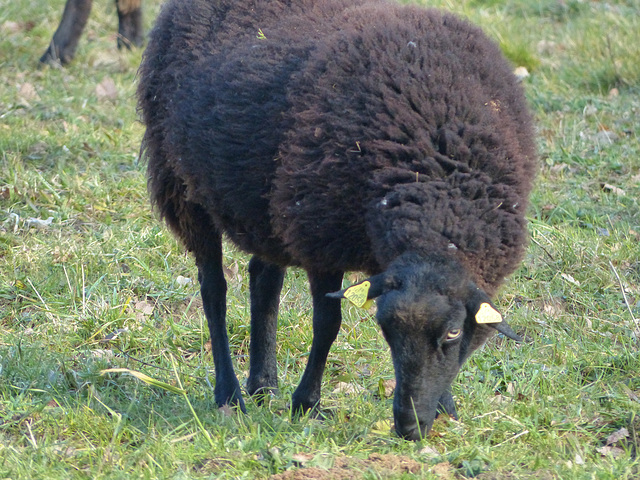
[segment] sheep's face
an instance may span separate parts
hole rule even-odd
[[[490,328],[477,329],[472,319],[474,312],[468,312],[465,306],[464,298],[444,295],[428,285],[417,285],[413,282],[389,291],[378,299],[378,321],[390,347],[396,376],[396,390],[394,400],[395,429],[398,434],[408,439],[417,440],[428,432],[435,419],[440,399],[447,395],[452,382],[464,361],[472,350],[472,345],[477,348],[490,334]],[[450,406],[450,415],[456,411]]]
[[[496,329],[517,340],[518,338],[491,304],[487,295],[474,284],[461,266],[452,259],[430,256],[403,255],[392,264],[386,272],[370,278],[369,298],[378,298],[377,320],[390,347],[396,376],[396,388],[394,400],[395,429],[398,434],[408,439],[418,440],[429,432],[439,409],[455,416],[455,409],[449,392],[452,382],[466,358],[488,338]],[[486,319],[494,323],[483,323]]]

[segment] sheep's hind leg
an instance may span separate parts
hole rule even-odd
[[[343,272],[323,273],[317,273],[309,272],[309,279],[313,301],[313,341],[307,365],[300,383],[292,397],[292,411],[296,414],[312,409],[317,409],[320,401],[322,376],[324,371],[329,350],[339,331],[341,323],[341,307],[340,300],[326,297],[327,293],[338,291],[341,287]]]
[[[226,282],[223,272],[221,235],[209,241],[201,254],[196,252],[196,261],[199,271],[202,301],[210,332],[216,379],[216,384],[214,389],[215,399],[219,406],[228,405],[237,405],[245,414],[246,411],[239,384],[234,372],[229,347],[226,324]]]
[[[277,265],[265,262],[254,256],[249,263],[251,312],[250,374],[247,383],[247,390],[250,395],[258,395],[257,400],[260,404],[264,399],[264,395],[277,390],[276,336],[277,328],[277,320],[280,294],[286,269]]]

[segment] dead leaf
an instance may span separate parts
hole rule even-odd
[[[435,465],[431,468],[431,472],[437,477],[446,480],[453,478],[452,465],[448,462],[442,462]]]
[[[46,229],[50,227],[53,221],[53,217],[49,217],[45,220],[37,218],[30,217],[25,220],[25,224],[26,228],[35,228],[41,230]]]
[[[436,456],[440,455],[438,451],[434,448],[428,445],[427,445],[419,451],[419,454],[427,455],[428,456]]]
[[[27,83],[22,84],[19,88],[18,92],[18,96],[23,100],[29,101],[34,100],[39,100],[40,98],[33,84],[27,82]]]
[[[637,394],[624,384],[619,384],[620,388],[625,392],[630,399],[636,402],[640,403],[640,399]]]
[[[176,278],[176,284],[181,287],[183,287],[191,283],[192,282],[191,278],[185,277],[181,275],[178,275]]]
[[[586,116],[592,116],[598,113],[598,107],[594,105],[591,104],[584,107],[583,111],[583,115]]]
[[[390,398],[394,393],[396,386],[396,379],[389,379],[387,380],[381,380],[379,384],[379,393],[383,393],[385,398]]]
[[[37,142],[30,147],[28,151],[28,159],[37,159],[41,158],[47,154],[48,149],[48,145],[44,142]]]
[[[292,455],[291,460],[298,466],[302,466],[307,463],[314,458],[314,456],[309,454],[301,453],[297,453]]]
[[[91,354],[94,358],[99,359],[109,360],[113,359],[114,355],[113,350],[95,349],[91,351]]]
[[[448,429],[451,422],[457,422],[457,420],[452,417],[448,414],[444,413],[440,413],[435,419],[433,423],[432,428],[429,433],[429,437],[432,438],[442,437],[444,431]]]
[[[514,70],[514,74],[519,81],[521,81],[530,76],[530,75],[526,67],[520,66]]]
[[[605,447],[596,448],[597,452],[604,456],[611,455],[614,459],[619,457],[622,455],[624,455],[625,451],[621,448],[620,447],[604,446]]]
[[[92,158],[98,155],[98,154],[95,149],[92,148],[87,142],[83,142],[82,149],[87,153],[90,158]],[[77,128],[74,124],[73,129],[73,131],[77,131]]]
[[[153,305],[148,303],[145,301],[139,301],[134,304],[134,308],[138,315],[138,313],[142,315],[143,316],[149,316],[153,313],[154,307]]]
[[[118,329],[106,335],[101,341],[102,343],[107,342],[116,339],[120,334],[125,333],[129,331],[127,328],[121,328],[123,329]]]
[[[558,317],[563,313],[562,308],[558,308],[556,305],[550,304],[546,304],[546,302],[543,308],[544,313],[552,317]]]
[[[6,21],[3,23],[1,28],[3,32],[10,33],[18,33],[21,29],[21,27],[19,23],[12,21]]]
[[[602,129],[593,137],[596,142],[600,144],[611,144],[618,140],[619,136],[614,132],[610,130]]]
[[[387,420],[378,420],[372,427],[371,432],[376,434],[383,435],[389,435],[392,429],[391,421]]]
[[[562,273],[561,276],[564,279],[570,283],[571,283],[577,286],[580,286],[580,282],[576,280],[575,279],[575,278],[568,274]]]
[[[625,196],[626,194],[624,190],[618,187],[616,187],[612,185],[604,183],[600,184],[600,185],[603,191],[607,193],[611,193],[614,194],[618,196]]]
[[[367,277],[360,273],[355,272],[353,273],[349,273],[347,276],[347,280],[352,284],[358,283],[365,279]]]
[[[418,474],[422,469],[422,464],[404,456],[389,454],[372,453],[368,459],[374,471],[379,472],[388,471],[389,473],[393,472],[399,474],[403,473],[410,474]],[[382,475],[383,478],[388,478],[387,475]],[[352,475],[347,478],[352,479],[354,475]]]
[[[556,43],[552,41],[548,40],[540,40],[537,45],[537,49],[538,53],[543,54],[548,54],[552,52],[556,47]]]
[[[352,383],[343,382],[339,382],[336,387],[332,392],[333,394],[340,393],[348,395],[353,394],[358,394],[364,391],[364,388],[359,385]]]
[[[238,262],[234,262],[231,266],[223,266],[223,270],[225,277],[228,281],[237,281],[239,284],[242,280],[242,276],[239,272],[239,267]]]
[[[550,172],[555,174],[559,174],[565,171],[565,170],[569,172],[570,168],[567,164],[563,163],[559,163],[553,165],[549,168]],[[556,208],[556,205],[546,205],[542,208],[547,210]]]
[[[108,77],[104,77],[102,81],[96,86],[95,91],[96,96],[100,100],[108,100],[112,101],[116,100],[118,96],[118,92],[115,83],[112,78]]]
[[[234,413],[232,408],[229,404],[225,404],[218,408],[218,411],[224,415],[225,417],[229,417],[233,416]]]
[[[115,67],[119,64],[120,60],[119,52],[112,50],[101,50],[93,55],[92,67],[96,68]]]
[[[630,436],[628,431],[624,426],[617,431],[613,433],[607,437],[605,445],[612,445]]]

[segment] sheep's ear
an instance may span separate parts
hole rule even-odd
[[[380,274],[371,277],[365,280],[340,291],[326,294],[326,297],[340,299],[345,298],[358,307],[368,309],[371,305],[373,299],[378,297],[383,293],[384,279],[384,274]]]
[[[477,324],[484,324],[493,328],[507,337],[519,342],[523,342],[522,338],[515,333],[493,304],[485,292],[480,289],[476,286],[472,284],[471,288],[473,292],[467,306],[467,310],[474,318]]]

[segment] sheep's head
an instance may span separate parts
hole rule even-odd
[[[424,256],[405,254],[394,261],[385,272],[370,278],[357,287],[330,294],[334,298],[351,297],[355,291],[362,300],[377,298],[377,320],[390,347],[396,375],[396,388],[394,401],[395,432],[408,439],[418,440],[430,430],[439,410],[455,416],[455,408],[450,393],[450,386],[466,358],[496,330],[515,340],[520,340],[496,310],[486,293],[475,285],[465,270],[455,260],[438,256]]]

